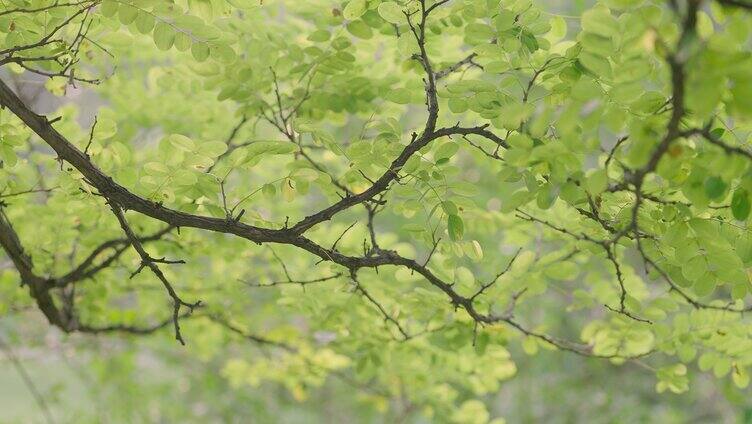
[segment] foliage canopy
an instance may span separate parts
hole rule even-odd
[[[602,0],[577,16],[557,15],[546,3],[527,0],[266,0],[4,0],[0,8],[0,239],[7,265],[0,273],[0,315],[32,307],[63,332],[175,338],[205,361],[222,360],[222,377],[237,387],[274,381],[302,400],[331,376],[368,389],[362,399],[382,410],[401,397],[427,417],[455,422],[497,422],[481,400],[517,371],[507,348],[520,345],[529,356],[543,349],[621,364],[638,363],[655,373],[657,392],[688,391],[693,366],[746,388],[752,363],[751,289],[752,241],[748,227],[752,197],[752,151],[746,146],[752,133],[752,4],[739,0]],[[52,108],[35,98],[40,89],[59,97]],[[251,344],[265,355],[230,349]]]

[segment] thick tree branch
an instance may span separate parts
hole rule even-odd
[[[715,0],[720,4],[726,6],[739,8],[748,10],[752,10],[752,3],[746,1],[740,0]]]
[[[0,208],[0,244],[14,264],[20,275],[22,284],[28,286],[32,297],[34,298],[41,312],[43,313],[50,323],[63,329],[67,329],[69,321],[61,312],[56,305],[49,291],[49,286],[46,279],[36,274],[33,270],[33,264],[31,258],[25,251],[16,233],[2,208]]]

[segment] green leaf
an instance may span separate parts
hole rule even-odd
[[[447,215],[457,215],[458,213],[458,208],[454,202],[450,201],[442,201],[441,204],[442,208]]]
[[[262,192],[265,196],[269,197],[273,197],[276,193],[276,187],[272,184],[264,184],[262,187]]]
[[[343,10],[343,17],[348,20],[354,20],[358,18],[364,14],[367,9],[367,4],[366,0],[350,0]]]
[[[687,261],[681,269],[684,277],[691,281],[695,281],[701,278],[705,277],[707,270],[707,260],[704,255],[698,255]]]
[[[747,219],[750,213],[751,205],[748,192],[745,189],[741,188],[735,191],[731,203],[731,208],[733,216],[738,220],[743,221]]]
[[[173,45],[175,38],[175,31],[167,24],[162,22],[158,22],[155,27],[153,35],[155,44],[160,50],[169,50]]]
[[[566,36],[567,30],[567,24],[565,19],[559,16],[556,16],[551,19],[551,28],[548,34],[548,37],[553,40],[556,41],[560,40]]]
[[[513,27],[516,18],[516,14],[509,10],[501,10],[494,20],[495,27],[498,32],[503,32]]]
[[[448,99],[448,106],[451,112],[456,113],[462,113],[468,110],[468,102],[464,98],[455,97]]]
[[[557,191],[553,185],[549,183],[547,183],[540,187],[537,193],[536,200],[537,206],[542,209],[547,209],[551,207],[554,203],[558,195]]]
[[[7,144],[0,144],[0,159],[2,159],[0,165],[5,166],[12,167],[16,165],[18,160],[17,161],[17,156],[15,152],[11,146]]]
[[[480,244],[477,240],[473,240],[468,243],[469,249],[466,249],[468,257],[472,258],[475,262],[482,260],[484,255],[482,248]]]
[[[171,145],[179,150],[188,152],[196,150],[196,144],[189,138],[185,136],[178,134],[172,134],[165,139],[169,142],[170,146]]]
[[[353,35],[361,39],[369,39],[373,37],[373,32],[370,26],[366,23],[361,20],[356,20],[358,21],[353,21],[347,24],[346,29]]]
[[[380,3],[377,9],[379,14],[384,20],[393,24],[400,24],[405,21],[405,16],[402,11],[402,8],[394,2],[390,1]]]
[[[579,272],[578,266],[572,262],[566,261],[568,262],[559,262],[552,264],[545,269],[546,276],[555,280],[563,281],[567,281],[571,280],[577,276]]]
[[[412,97],[410,91],[405,88],[398,88],[390,90],[386,95],[385,98],[390,101],[399,104],[406,104],[410,103]]]
[[[579,62],[596,76],[601,77],[610,78],[612,74],[611,64],[608,59],[589,52],[582,52],[578,57]]]
[[[198,152],[203,155],[209,157],[214,158],[218,157],[224,153],[228,148],[226,143],[217,141],[211,141],[207,142],[203,142],[198,145]]]
[[[164,175],[170,173],[170,168],[164,164],[160,162],[149,162],[144,165],[144,169],[148,174],[155,175]]]
[[[456,142],[450,141],[439,146],[436,151],[434,155],[436,160],[446,159],[450,158],[456,154],[459,149],[459,145]]]
[[[703,297],[711,294],[715,290],[716,284],[715,278],[709,273],[705,273],[704,275],[700,276],[695,283],[693,287],[695,292],[698,296]]]
[[[727,185],[720,177],[713,176],[706,179],[704,186],[706,196],[710,199],[716,199],[724,195]]]
[[[229,45],[223,44],[215,44],[210,50],[211,56],[226,64],[232,63],[237,57],[235,51]]]
[[[122,4],[118,11],[118,18],[124,25],[128,25],[136,19],[138,14],[138,9],[134,8],[129,5]]]
[[[607,8],[601,7],[597,7],[582,14],[581,23],[583,30],[607,37],[614,35],[617,31],[619,26],[615,18],[610,13]]]
[[[524,338],[522,343],[522,347],[525,353],[531,356],[535,355],[539,351],[539,346],[537,340],[533,337],[528,336]]]
[[[191,38],[186,34],[182,32],[177,32],[175,35],[174,44],[175,48],[179,51],[186,51],[192,47]]]
[[[202,43],[194,43],[191,47],[191,53],[195,60],[201,62],[207,59],[210,55],[210,49],[208,44]]]
[[[176,185],[183,186],[191,186],[197,183],[198,179],[195,172],[180,169],[173,176],[173,181]]]
[[[308,36],[308,40],[310,41],[317,42],[324,42],[329,40],[331,36],[330,32],[326,30],[317,30],[312,33]]]
[[[116,1],[108,0],[103,1],[99,10],[102,15],[107,17],[111,17],[115,15],[118,11],[119,4]]]
[[[587,177],[586,184],[587,190],[593,195],[597,195],[604,192],[608,187],[608,178],[607,173],[605,169],[599,169],[592,173]]]
[[[142,34],[149,34],[153,29],[155,25],[155,21],[154,17],[146,13],[138,13],[138,14],[135,20],[135,24],[138,31]]]
[[[454,241],[458,241],[462,239],[464,235],[464,224],[462,218],[458,215],[454,214],[450,214],[448,217],[448,230],[450,239]]]
[[[106,140],[114,136],[117,132],[117,124],[114,120],[106,118],[101,118],[103,119],[98,119],[95,128],[94,139],[99,140]]]
[[[738,388],[743,389],[748,386],[750,381],[750,377],[748,371],[745,367],[736,364],[732,373],[732,379],[734,383]]]
[[[746,118],[752,117],[752,79],[743,79],[735,81],[731,92],[732,94],[731,107],[735,114],[738,116]]]

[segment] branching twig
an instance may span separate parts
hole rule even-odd
[[[162,283],[173,301],[173,318],[175,333],[175,337],[181,344],[186,345],[180,331],[179,320],[180,311],[181,307],[185,306],[192,312],[194,308],[201,306],[201,301],[190,303],[183,301],[175,291],[166,277],[157,264],[158,263],[179,263],[182,261],[168,261],[164,259],[156,259],[151,257],[145,250],[139,239],[130,227],[120,206],[110,202],[110,206],[130,242],[141,258],[141,266],[139,270],[144,267],[148,267],[152,272]]]

